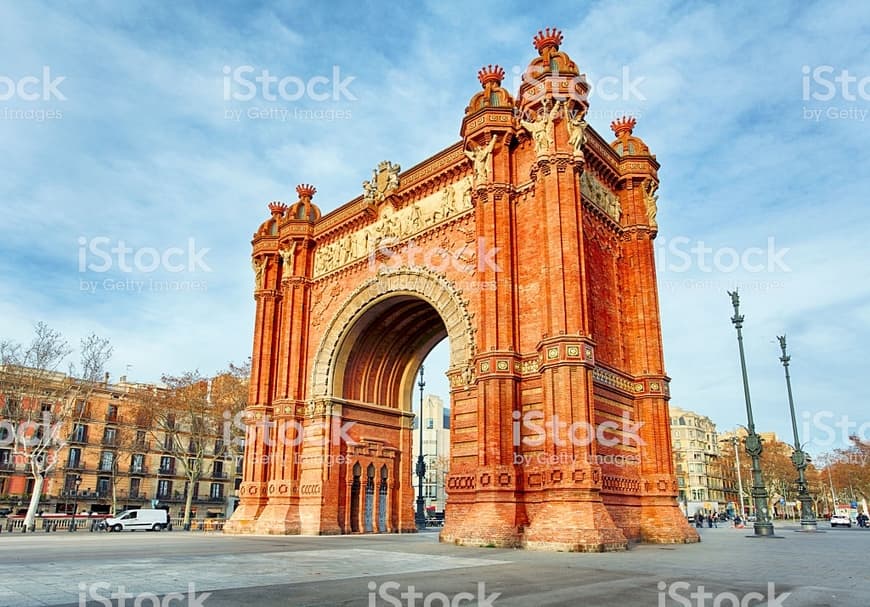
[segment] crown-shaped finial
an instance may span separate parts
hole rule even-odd
[[[615,120],[611,123],[611,128],[616,136],[620,138],[624,135],[628,136],[632,134],[634,126],[636,125],[636,119],[633,117],[629,117],[623,116],[622,118]]]
[[[489,65],[483,67],[478,73],[478,78],[482,86],[486,87],[487,83],[494,83],[499,86],[504,79],[505,73],[504,69],[497,65]]]
[[[287,205],[279,201],[273,201],[269,203],[268,207],[270,211],[273,216],[279,216],[284,214],[288,207]]]
[[[316,192],[316,188],[309,184],[301,184],[296,186],[297,193],[302,200],[310,200]]]
[[[539,31],[533,40],[534,47],[538,50],[539,54],[543,54],[544,48],[552,47],[558,50],[559,47],[563,40],[563,35],[561,31],[556,28],[547,28],[543,31]]]

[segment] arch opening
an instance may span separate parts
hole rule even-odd
[[[344,400],[368,403],[409,411],[413,410],[413,395],[416,377],[423,361],[432,349],[448,336],[447,328],[438,311],[428,302],[412,295],[393,295],[374,303],[360,315],[342,341],[337,354],[334,373],[333,395]]]

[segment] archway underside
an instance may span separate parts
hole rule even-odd
[[[427,301],[408,295],[398,295],[384,300],[366,311],[357,323],[358,329],[352,343],[345,343],[338,360],[343,361],[342,369],[336,368],[336,376],[341,375],[341,381],[336,382],[336,396],[346,400],[358,401],[405,409],[410,408],[409,379],[413,389],[413,377],[420,363],[436,344],[447,336],[447,329],[438,312]]]

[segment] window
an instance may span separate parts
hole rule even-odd
[[[223,496],[223,484],[219,483],[211,483],[210,492],[210,497],[213,499],[221,499]]]
[[[172,481],[161,479],[158,483],[157,498],[170,498],[172,493]]]
[[[75,482],[78,477],[78,474],[66,474],[64,481],[64,491],[67,495],[71,495],[75,492],[76,488]]]
[[[71,442],[86,443],[87,441],[87,426],[84,424],[80,424],[78,423],[74,425],[73,436],[72,434]]]
[[[113,446],[115,445],[117,429],[113,428],[106,427],[104,431],[103,440],[103,444],[109,446]]]
[[[116,422],[118,418],[118,406],[113,404],[109,404],[107,409],[106,420],[108,422]]]
[[[134,498],[138,497],[140,488],[141,479],[137,478],[132,478],[130,481],[130,485],[129,494],[130,498]]]
[[[160,462],[160,473],[165,474],[169,474],[174,473],[174,459],[170,456],[162,456]]]
[[[142,454],[134,454],[131,459],[130,471],[134,473],[144,473],[144,460],[145,456]]]
[[[81,449],[76,447],[77,448],[70,448],[69,452],[68,461],[67,467],[75,469],[80,467],[81,459]]]
[[[135,442],[138,447],[144,447],[145,445],[145,431],[141,430],[137,430],[136,435]]]
[[[87,416],[87,411],[86,402],[82,399],[76,400],[75,411],[75,415],[79,418]]]
[[[52,404],[48,403],[42,403],[41,406],[41,412],[44,413],[50,413],[52,408]]]
[[[225,476],[223,468],[223,461],[216,460],[213,464],[213,478],[224,478]]]
[[[108,472],[112,471],[113,466],[114,462],[114,453],[108,451],[104,451],[101,453],[100,464],[99,470],[104,472]]]
[[[426,429],[433,429],[434,427],[434,419],[432,418],[427,418],[426,423]]]
[[[217,455],[221,455],[223,452],[225,448],[223,439],[219,439],[221,438],[215,440],[214,450],[214,454]]]
[[[101,497],[105,497],[109,495],[111,485],[109,477],[98,477],[97,482],[97,494]]]

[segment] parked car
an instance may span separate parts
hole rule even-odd
[[[135,509],[122,512],[115,517],[109,517],[104,520],[105,526],[109,531],[137,530],[138,529],[154,531],[160,531],[170,527],[168,512],[162,509]]]
[[[852,522],[849,516],[840,514],[831,515],[830,522],[831,527],[843,526],[851,528]]]

